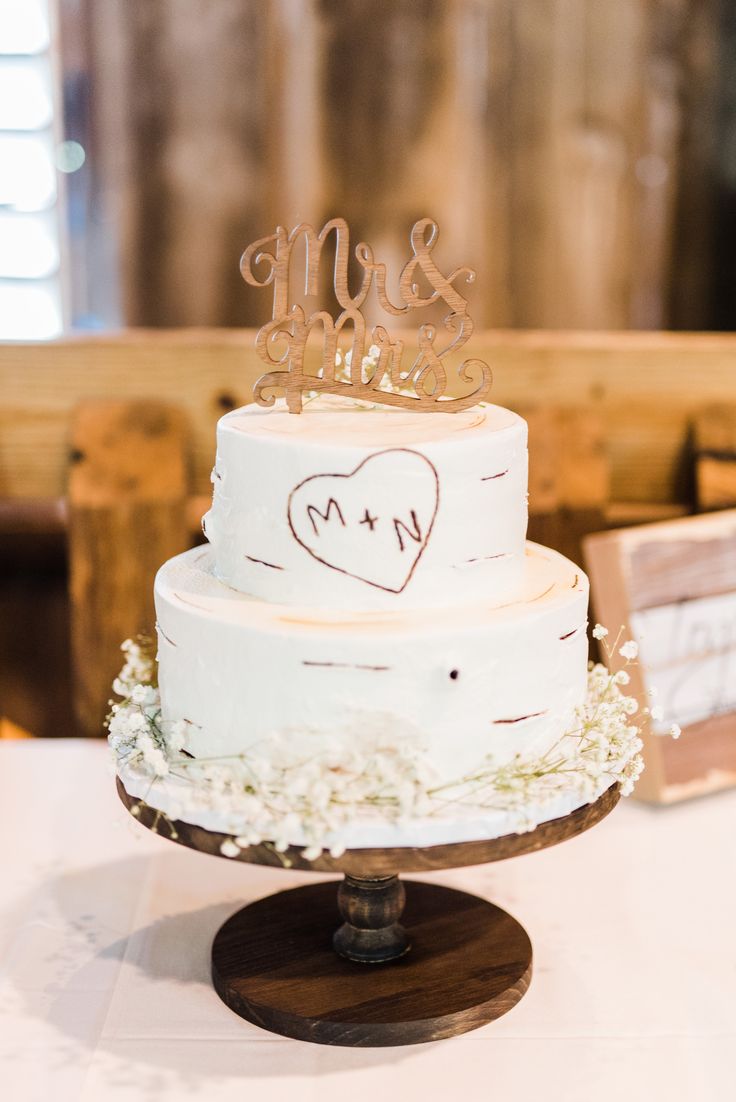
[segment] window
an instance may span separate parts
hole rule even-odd
[[[63,327],[59,177],[57,169],[65,173],[81,166],[84,152],[76,143],[58,143],[55,129],[57,123],[55,73],[52,56],[53,34],[53,5],[47,0],[0,0],[0,340],[45,340],[59,335]]]

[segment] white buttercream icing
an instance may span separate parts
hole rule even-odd
[[[527,423],[511,412],[489,404],[457,414],[421,414],[367,406],[332,396],[308,401],[301,416],[251,406],[226,415],[218,422],[213,504],[203,521],[211,547],[198,547],[165,563],[154,582],[159,638],[159,678],[163,722],[186,721],[187,751],[208,760],[256,752],[276,735],[307,759],[327,736],[345,748],[369,743],[376,731],[419,741],[427,764],[440,784],[477,770],[480,761],[501,766],[515,758],[546,754],[572,725],[586,693],[588,580],[580,569],[554,551],[526,542]],[[509,815],[487,810],[482,819],[383,826],[355,822],[349,845],[422,845],[505,832]],[[578,804],[562,795],[554,810],[560,815]]]
[[[514,594],[521,582],[526,524],[527,457],[525,421],[512,412],[490,404],[456,414],[420,414],[387,408],[374,409],[343,399],[327,396],[307,403],[301,415],[251,406],[228,413],[218,424],[213,503],[203,522],[214,552],[216,575],[232,587],[274,603],[297,604],[306,601],[326,608],[383,609],[432,607]]]
[[[491,752],[500,765],[518,753],[542,752],[562,735],[585,694],[587,651],[586,625],[588,582],[583,572],[554,551],[529,544],[521,591],[515,598],[432,609],[362,612],[271,604],[236,592],[213,577],[211,551],[198,547],[166,563],[154,583],[159,632],[159,679],[165,720],[189,720],[189,750],[196,756],[238,755],[276,732],[309,747],[310,732],[351,739],[389,717],[399,731],[416,730],[439,777],[453,778]]]

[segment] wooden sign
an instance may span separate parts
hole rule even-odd
[[[625,635],[639,643],[639,664],[629,668],[632,681],[631,692],[663,718],[648,718],[643,732],[645,769],[635,795],[659,802],[669,802],[736,784],[736,509],[589,536],[584,542],[596,618],[614,633],[625,624]],[[682,736],[677,742],[665,737],[672,723],[683,727]],[[624,662],[615,654],[611,663],[614,669]]]
[[[328,392],[424,412],[458,412],[485,399],[492,382],[490,367],[480,360],[467,359],[455,368],[458,379],[474,388],[462,397],[446,397],[449,358],[459,353],[474,332],[467,302],[455,284],[460,281],[471,284],[476,274],[467,267],[456,268],[448,275],[442,274],[431,254],[438,237],[438,225],[428,217],[415,223],[410,235],[412,254],[399,275],[400,303],[392,302],[386,289],[386,265],[375,260],[371,246],[361,241],[353,251],[361,272],[359,285],[352,295],[348,282],[349,230],[345,219],[333,218],[317,233],[310,224],[302,223],[289,232],[281,226],[274,233],[251,244],[241,258],[241,272],[246,282],[255,287],[274,285],[272,319],[259,330],[256,343],[258,354],[270,370],[256,381],[253,400],[268,407],[275,403],[274,391],[283,390],[290,413],[301,413],[304,392]],[[418,351],[408,369],[404,369],[404,342],[391,336],[383,325],[373,326],[369,341],[363,306],[372,290],[380,307],[387,314],[398,318],[441,301],[450,310],[443,322],[447,338],[443,344],[433,323],[418,326]],[[306,249],[303,276],[304,296],[317,296],[319,289],[320,262],[324,245],[333,232],[335,253],[333,290],[341,311],[335,319],[325,308],[307,314],[303,305],[291,302],[290,291],[294,245],[303,238]],[[322,332],[322,355],[319,375],[304,374],[304,360],[307,343],[313,331]],[[351,350],[341,350],[339,341],[344,331],[351,335]],[[335,370],[346,351],[347,371],[338,375]],[[426,286],[422,292],[420,278]]]

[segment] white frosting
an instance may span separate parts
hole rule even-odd
[[[514,413],[490,404],[455,414],[421,414],[389,408],[376,409],[331,396],[308,402],[299,417],[286,412],[283,404],[269,410],[253,405],[229,413],[218,422],[213,504],[202,523],[213,549],[216,576],[237,590],[277,604],[300,604],[356,610],[436,607],[497,599],[515,594],[521,586],[527,518],[526,496],[527,480],[526,423]]]
[[[260,754],[275,734],[310,761],[329,738],[341,748],[370,747],[376,735],[416,746],[438,785],[454,783],[484,768],[546,753],[570,727],[586,695],[588,582],[581,570],[556,552],[525,542],[527,470],[526,423],[513,413],[489,404],[457,414],[421,414],[364,406],[331,396],[308,402],[301,416],[251,406],[224,416],[218,423],[213,505],[203,521],[211,547],[197,548],[165,563],[154,582],[159,635],[159,679],[163,722],[187,720],[187,750],[198,759]],[[348,846],[423,845],[500,835],[515,829],[508,812],[449,805],[442,817],[397,823],[358,818],[349,826]],[[581,800],[565,790],[540,818],[566,814]],[[205,816],[204,827],[226,829],[218,819]]]
[[[528,543],[520,592],[511,597],[436,608],[352,612],[342,609],[276,605],[241,594],[214,578],[211,549],[199,547],[171,560],[160,569],[154,586],[159,630],[159,677],[164,721],[186,719],[190,723],[189,751],[198,757],[241,754],[271,734],[280,733],[307,746],[315,734],[351,739],[388,724],[398,737],[416,732],[439,779],[456,780],[490,753],[499,765],[520,753],[544,752],[569,727],[573,711],[585,696],[587,656],[586,626],[588,583],[582,571],[556,552]]]

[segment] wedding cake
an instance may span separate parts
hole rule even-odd
[[[110,719],[110,739],[126,792],[153,805],[172,821],[178,817],[227,836],[221,852],[234,857],[248,845],[305,846],[305,855],[362,847],[420,846],[494,837],[528,829],[594,800],[616,781],[627,791],[640,771],[638,730],[628,719],[632,709],[617,688],[628,675],[587,667],[588,580],[579,567],[548,548],[527,542],[527,426],[521,417],[486,400],[492,381],[489,365],[470,358],[451,369],[466,393],[449,393],[449,366],[474,332],[461,286],[474,278],[466,267],[444,275],[432,256],[439,229],[431,219],[420,219],[411,231],[411,254],[398,277],[399,301],[389,297],[386,268],[364,241],[351,250],[345,220],[332,218],[318,233],[307,223],[263,237],[245,250],[240,269],[251,286],[273,288],[273,318],[258,332],[255,350],[270,370],[255,383],[253,404],[229,413],[218,422],[213,505],[202,521],[208,543],[164,563],[155,580],[159,677],[131,642]],[[397,317],[445,303],[444,329],[426,321],[417,331],[413,363],[405,367],[406,340],[374,324],[369,352],[364,304],[370,294],[385,313]],[[293,297],[292,276],[300,270],[305,303],[319,291],[323,246],[334,236],[334,297],[342,311],[309,310]],[[320,333],[320,362],[305,368],[312,333]],[[347,276],[350,262],[363,273],[353,287]]]
[[[218,422],[213,504],[202,523],[209,542],[165,563],[155,580],[159,680],[163,721],[186,724],[184,749],[196,759],[230,758],[257,753],[274,740],[303,757],[368,751],[378,743],[421,745],[424,765],[435,789],[452,785],[490,760],[498,770],[519,758],[544,757],[570,727],[586,693],[588,581],[581,569],[552,550],[527,542],[527,425],[518,415],[489,403],[457,414],[426,414],[371,407],[336,396],[309,401],[300,416],[252,405],[227,414]],[[490,828],[476,811],[386,827],[369,821],[362,834],[352,829],[351,844],[435,842],[482,834]]]

